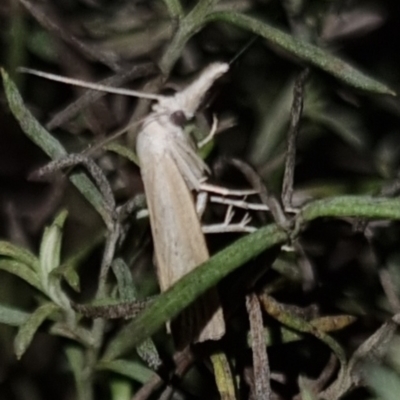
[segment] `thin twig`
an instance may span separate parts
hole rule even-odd
[[[227,161],[235,167],[240,170],[250,184],[255,190],[260,198],[261,202],[267,206],[277,224],[278,224],[284,229],[290,228],[290,222],[287,218],[278,199],[269,193],[267,188],[261,178],[258,174],[250,165],[239,159],[232,158]]]
[[[309,74],[309,68],[302,71],[295,81],[292,107],[291,112],[291,117],[290,126],[288,134],[288,140],[284,176],[282,190],[282,202],[285,208],[292,208],[293,185],[294,179],[294,174],[296,159],[296,145],[297,137],[299,132],[301,115],[302,113],[304,98],[304,89],[305,83]]]
[[[398,296],[396,292],[396,288],[391,276],[387,268],[381,268],[379,271],[379,276],[382,287],[385,293],[387,299],[392,309],[393,313],[398,314],[400,311],[400,302]]]
[[[115,209],[116,205],[113,193],[109,183],[100,167],[90,158],[80,154],[69,154],[67,157],[53,161],[41,168],[35,171],[30,175],[30,179],[39,179],[44,176],[64,168],[73,167],[80,164],[84,165],[95,182],[104,198],[105,204],[110,215],[111,215],[111,219],[114,219]]]
[[[299,267],[301,273],[302,279],[302,285],[304,292],[309,291],[313,289],[316,285],[316,281],[315,272],[312,264],[310,260],[307,256],[305,252],[303,247],[298,239],[292,241],[292,245],[293,245],[296,253],[297,263]]]
[[[253,293],[246,296],[246,306],[249,317],[250,325],[253,362],[254,378],[254,400],[270,400],[272,392],[270,382],[270,372],[268,356],[264,339],[263,322],[260,304],[256,295]]]
[[[175,373],[172,379],[181,379],[189,368],[194,362],[194,357],[189,347],[188,347],[181,351],[182,352],[177,352],[174,356],[176,367]],[[138,390],[131,400],[146,400],[157,390],[162,386],[165,382],[161,376],[156,375],[152,378]],[[172,385],[168,385],[166,390],[168,396],[171,391]]]
[[[98,61],[115,71],[122,69],[112,53],[107,54],[99,49],[86,44],[77,38],[68,31],[63,22],[47,2],[46,6],[41,3],[40,7],[38,2],[33,3],[31,0],[19,0],[31,14],[43,27],[62,39],[65,42],[69,44],[87,58],[96,61]]]

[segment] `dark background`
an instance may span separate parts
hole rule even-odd
[[[17,73],[17,66],[26,66],[95,82],[116,72],[98,58],[94,59],[65,39],[73,36],[123,67],[146,61],[157,61],[170,37],[172,27],[162,1],[61,0],[37,2],[45,20],[40,23],[16,0],[2,0],[0,4],[0,63],[16,82],[29,109],[44,125],[54,115],[83,92],[65,85]],[[307,84],[302,126],[298,143],[294,201],[298,206],[308,199],[347,194],[375,194],[398,177],[400,140],[399,122],[400,104],[396,97],[369,94],[349,87],[314,67]],[[208,162],[214,169],[216,177],[229,184],[242,183],[240,173],[230,171],[223,173],[221,158],[234,156],[245,160],[254,166],[271,189],[279,195],[284,165],[285,139],[288,127],[294,77],[304,68],[301,61],[259,37],[232,65],[230,71],[213,88],[203,109],[209,121],[213,112],[218,116],[221,124],[233,125],[218,135]],[[302,239],[306,254],[315,271],[315,288],[310,292],[304,293],[300,284],[277,293],[280,300],[302,306],[317,305],[322,315],[346,313],[360,317],[355,325],[337,334],[338,339],[350,353],[392,314],[379,283],[378,270],[384,266],[390,271],[395,286],[399,288],[399,226],[395,223],[372,226],[373,238],[372,243],[364,234],[355,232],[350,221],[316,221],[307,229]],[[343,58],[396,91],[400,88],[400,3],[396,1],[307,1],[303,15],[291,20],[281,1],[249,0],[225,2],[273,25],[296,34]],[[25,136],[9,111],[4,93],[0,91],[0,237],[37,252],[43,230],[62,206],[70,210],[62,245],[65,258],[75,253],[103,227],[99,217],[66,181],[47,183],[27,181],[28,174],[48,161],[46,155]],[[64,341],[48,334],[42,328],[22,361],[16,362],[11,343],[17,330],[0,324],[0,399],[66,399],[75,397],[73,383],[63,352]],[[102,139],[128,121],[136,100],[107,95],[52,132],[71,152],[84,150],[89,143]],[[171,75],[171,86],[176,86],[213,60],[230,61],[253,37],[250,33],[216,22],[207,26],[191,39]],[[314,340],[270,349],[271,368],[287,377],[287,383],[276,386],[283,399],[296,394],[296,378],[300,373],[316,377],[329,356],[326,348]],[[114,155],[99,156],[98,161],[109,178],[120,202],[143,191],[138,168]],[[0,302],[29,311],[35,306],[35,295],[29,287],[13,276],[0,271]],[[84,297],[89,298],[98,269],[100,252],[95,249],[80,270]],[[143,293],[154,292],[156,284],[150,267],[134,269],[134,274],[143,284]],[[217,249],[234,240],[236,235],[209,237],[210,249]],[[264,216],[254,215],[254,224],[262,225]],[[400,365],[395,355],[389,366],[394,370]],[[129,86],[137,88],[146,83],[146,77]],[[367,398],[369,394],[357,393],[354,398]],[[293,263],[293,259],[284,255],[281,261]],[[244,350],[242,363],[250,362]],[[220,216],[218,208],[211,218]],[[267,256],[255,262],[266,262]],[[186,1],[188,8],[195,2]]]

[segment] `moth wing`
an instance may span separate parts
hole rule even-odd
[[[138,149],[138,154],[141,160],[141,171],[145,189],[150,218],[156,257],[157,274],[162,292],[166,290],[174,283],[209,258],[209,254],[201,227],[195,208],[192,194],[173,155],[168,151],[152,154],[153,147],[141,145]],[[191,306],[179,315],[172,323],[171,327],[178,347],[182,347],[194,339],[200,342],[207,340],[217,340],[222,337],[225,332],[225,325],[222,310],[219,304],[219,297],[215,287],[203,295]]]

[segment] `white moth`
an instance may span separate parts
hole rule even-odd
[[[112,93],[134,96],[156,100],[151,112],[144,120],[136,141],[136,150],[140,163],[149,212],[155,251],[157,273],[161,291],[165,291],[177,281],[209,258],[209,254],[195,205],[193,191],[198,192],[208,170],[207,166],[197,153],[195,145],[183,129],[184,122],[192,118],[205,94],[214,82],[230,68],[226,63],[212,63],[202,71],[199,77],[183,90],[172,96],[165,96],[109,87],[22,68],[21,72],[26,72],[54,80]],[[219,340],[225,333],[225,323],[216,288],[212,288],[191,306],[180,314],[172,323],[172,331],[176,344],[180,348],[192,342],[202,342],[208,340]]]
[[[173,96],[160,98],[146,119],[137,138],[136,149],[140,163],[150,217],[155,250],[158,279],[162,291],[166,290],[177,281],[210,257],[195,206],[192,191],[198,191],[208,168],[198,154],[189,137],[183,130],[182,125],[184,121],[192,118],[206,92],[217,78],[228,70],[228,65],[223,63],[213,63],[207,67],[193,83]],[[219,339],[225,334],[225,323],[216,288],[212,288],[180,315],[172,324],[173,334],[177,345],[194,340],[199,342]]]

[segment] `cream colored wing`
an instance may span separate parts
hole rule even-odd
[[[178,150],[173,141],[156,120],[145,125],[145,129],[139,134],[137,142],[137,151],[141,166],[141,171],[144,184],[149,212],[156,257],[157,272],[161,290],[164,291],[183,276],[208,259],[209,255],[199,219],[196,212],[192,195],[184,178],[175,157]],[[191,341],[218,340],[225,332],[225,326],[216,289],[212,289],[203,296],[173,322],[172,328],[175,339],[179,348]]]

